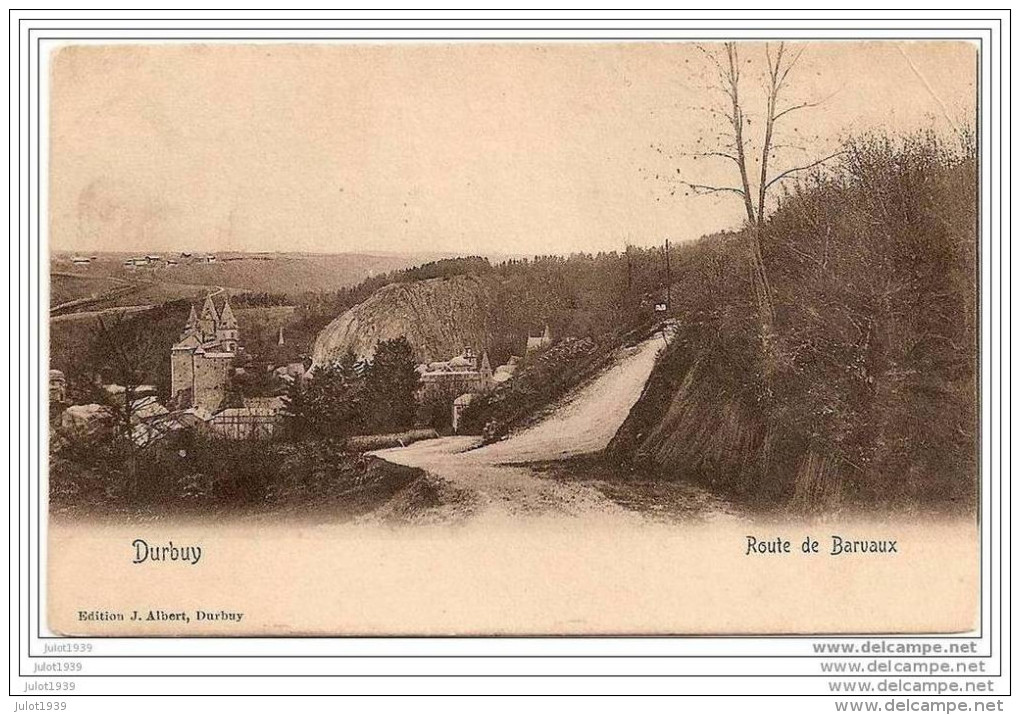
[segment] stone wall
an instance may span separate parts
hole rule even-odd
[[[218,410],[222,404],[230,378],[234,355],[216,353],[196,356],[194,363],[194,406],[211,411]]]
[[[191,389],[193,386],[193,352],[185,350],[174,350],[171,354],[171,398],[175,398],[182,391]]]

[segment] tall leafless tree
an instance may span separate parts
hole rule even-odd
[[[724,100],[718,107],[709,107],[708,111],[724,128],[717,134],[718,144],[682,154],[687,157],[722,160],[735,165],[739,179],[738,185],[715,185],[680,176],[679,183],[697,195],[732,193],[742,198],[750,235],[750,266],[766,368],[766,383],[774,363],[774,299],[762,253],[762,237],[770,192],[781,183],[822,165],[840,154],[836,152],[776,170],[773,161],[780,146],[777,142],[777,130],[797,112],[820,105],[825,100],[793,102],[788,100],[791,74],[803,54],[805,46],[792,53],[785,43],[765,43],[764,108],[760,142],[749,141],[752,124],[742,90],[743,71],[740,50],[736,42],[725,42],[718,49],[698,45],[714,75],[710,83],[710,88],[722,93]],[[754,178],[750,163],[754,158],[761,167]]]

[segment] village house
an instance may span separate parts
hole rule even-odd
[[[469,346],[463,353],[446,361],[437,361],[419,365],[417,369],[421,380],[421,386],[419,392],[419,401],[438,395],[460,395],[466,393],[479,393],[489,391],[495,384],[492,370],[486,351],[479,357]]]
[[[506,364],[499,366],[494,370],[493,377],[494,383],[498,384],[506,381],[512,378],[518,367],[520,359],[519,356],[511,355]]]
[[[435,399],[448,399],[452,408],[451,425],[455,433],[459,430],[462,413],[477,395],[488,392],[501,383],[509,380],[517,369],[519,358],[511,356],[507,363],[492,370],[487,352],[483,351],[480,357],[469,346],[463,353],[454,357],[447,361],[437,361],[419,365],[417,369],[421,382],[417,398],[420,403]]]
[[[218,313],[211,298],[207,296],[200,315],[193,307],[179,340],[171,349],[171,401],[180,409],[193,407],[212,412],[217,411],[221,406],[233,375],[239,340],[239,327],[228,300],[224,300],[222,311]]]
[[[257,398],[246,398],[242,407],[227,408],[214,415],[207,423],[208,428],[213,432],[228,439],[262,439],[271,437],[281,422],[280,416],[284,406],[282,397],[259,397]]]
[[[526,352],[529,353],[542,350],[550,346],[553,343],[550,329],[548,325],[546,325],[543,334],[537,337],[533,337],[529,335],[526,347]]]

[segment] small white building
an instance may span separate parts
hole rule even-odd
[[[529,353],[542,350],[551,345],[552,343],[552,338],[550,328],[546,324],[543,334],[537,337],[533,337],[529,335],[526,347],[526,352]]]
[[[243,407],[227,408],[216,413],[206,424],[214,432],[229,439],[265,439],[271,437],[281,422],[283,401],[281,397],[245,398]]]
[[[475,399],[476,393],[464,393],[453,400],[452,415],[452,429],[455,434],[458,433],[462,414],[464,410]]]

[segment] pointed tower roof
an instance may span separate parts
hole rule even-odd
[[[188,337],[198,332],[199,328],[197,314],[194,306],[192,304],[189,316],[179,338],[179,341],[183,341]]]
[[[229,298],[226,298],[220,316],[219,327],[225,329],[237,329],[238,325],[229,303]]]
[[[483,351],[480,370],[482,372],[491,372],[491,365],[487,353],[487,351]]]
[[[183,335],[180,341],[173,345],[172,350],[186,350],[201,349],[202,342],[196,331],[190,331]]]
[[[204,303],[201,313],[201,320],[211,320],[216,323],[219,319],[215,307],[211,298],[211,296],[207,296]]]

